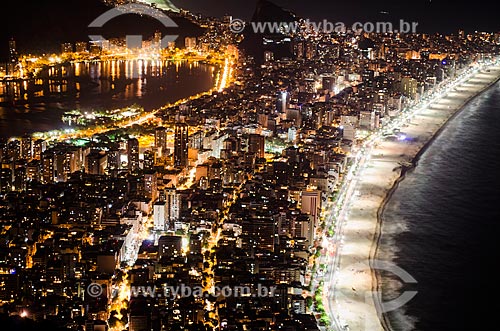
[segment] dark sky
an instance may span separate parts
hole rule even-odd
[[[289,9],[301,16],[317,20],[327,19],[336,22],[352,23],[358,21],[365,22],[369,20],[380,19],[396,20],[403,19],[420,23],[421,32],[451,32],[462,28],[468,31],[480,30],[491,31],[500,31],[500,2],[494,0],[490,1],[484,0],[468,1],[464,3],[459,0],[419,0],[379,1],[357,0],[273,0],[276,4]],[[254,11],[256,0],[172,0],[173,3],[182,8],[212,16],[220,16],[227,13],[242,19],[249,19]],[[380,12],[387,12],[390,14],[380,14]]]

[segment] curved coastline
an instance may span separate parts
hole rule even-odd
[[[342,227],[339,235],[340,241],[337,252],[336,272],[332,279],[333,297],[330,305],[336,313],[336,324],[341,328],[352,331],[376,331],[391,330],[390,324],[383,314],[383,307],[376,273],[374,269],[383,218],[382,214],[386,204],[406,173],[416,166],[419,158],[451,119],[469,102],[500,79],[500,64],[488,66],[489,70],[477,72],[448,92],[446,96],[440,97],[424,108],[415,112],[401,127],[408,139],[403,141],[383,139],[377,141],[364,163],[362,173],[357,177],[355,191],[345,211],[346,217],[342,222]]]
[[[469,105],[472,101],[491,88],[500,81],[500,69],[497,65],[496,69],[497,73],[494,79],[486,85],[467,98],[446,116],[443,123],[423,144],[417,151],[414,156],[408,155],[404,155],[404,157],[411,157],[410,166],[402,166],[398,177],[387,192],[377,211],[377,222],[371,249],[369,255],[369,260],[372,282],[372,296],[377,313],[379,317],[382,328],[386,331],[392,331],[393,329],[387,314],[383,313],[381,308],[382,288],[381,276],[376,270],[372,268],[372,262],[377,259],[380,246],[380,242],[382,234],[382,227],[384,220],[383,215],[386,209],[388,202],[391,200],[399,185],[406,177],[407,173],[413,171],[418,165],[419,160],[432,144],[456,117],[463,112],[467,105]],[[473,80],[476,76],[471,78]]]

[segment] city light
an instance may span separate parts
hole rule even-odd
[[[0,251],[0,308],[6,321],[28,323],[36,330],[46,324],[69,328],[119,331],[164,330],[210,330],[239,329],[349,331],[382,330],[386,297],[379,294],[388,279],[377,273],[384,225],[410,232],[399,219],[389,224],[382,216],[398,185],[417,164],[418,158],[464,104],[496,82],[500,76],[500,34],[486,32],[430,33],[376,32],[366,27],[381,27],[384,22],[356,22],[357,29],[329,33],[307,18],[273,4],[259,2],[252,17],[257,22],[277,19],[275,33],[253,34],[252,24],[228,15],[213,17],[178,8],[169,2],[106,0],[106,11],[83,30],[78,13],[98,13],[102,8],[88,1],[84,9],[77,1],[58,11],[49,3],[12,12],[8,16],[24,15],[34,23],[12,26],[12,37],[4,41],[6,62],[0,63]],[[126,7],[127,24],[113,33],[103,20],[123,15]],[[73,36],[84,35],[83,40],[57,36],[69,19]],[[176,22],[166,31],[160,26],[171,19]],[[474,117],[492,113],[477,111]],[[152,13],[147,21],[142,10]],[[46,13],[57,13],[56,20]]]

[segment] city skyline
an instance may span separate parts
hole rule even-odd
[[[323,3],[319,1],[278,1],[272,2],[296,13],[299,17],[306,18],[319,22],[325,19],[335,23],[340,22],[350,24],[357,22],[398,22],[402,20],[418,23],[417,33],[457,33],[460,29],[467,32],[482,31],[491,32],[500,31],[500,23],[494,17],[495,8],[483,1],[476,2],[471,6],[461,3],[447,4],[436,1],[415,1],[402,6],[396,1],[375,2],[371,1],[352,3],[347,2],[339,3],[331,2]],[[29,0],[24,2],[26,9],[22,11],[13,11],[7,20],[2,23],[7,25],[0,32],[0,40],[17,39],[21,49],[34,51],[44,48],[44,42],[39,41],[56,38],[60,39],[58,43],[79,41],[87,39],[88,33],[86,26],[108,8],[101,0],[93,0],[86,2],[79,0],[65,1],[59,0],[51,2],[49,12],[39,1]],[[237,3],[233,1],[219,1],[213,0],[205,1],[201,4],[194,1],[175,1],[171,2],[180,8],[204,15],[221,17],[227,15],[248,21],[252,18],[258,1],[253,2]],[[4,42],[0,47],[0,59],[6,59],[8,49]],[[59,18],[59,22],[48,20],[44,18],[54,15]],[[40,38],[28,39],[34,34],[40,34]],[[24,21],[26,16],[31,18],[31,23]],[[45,51],[54,50],[55,45]],[[85,6],[85,14],[80,13]]]
[[[496,261],[498,184],[500,101],[500,31],[456,30],[456,23],[475,26],[477,10],[468,10],[469,21],[463,6],[419,1],[403,7],[397,2],[328,3],[285,1],[239,4],[224,1],[203,3],[171,1],[182,10],[166,13],[159,0],[127,3],[121,0],[87,0],[88,10],[80,10],[84,0],[56,1],[49,4],[35,3],[24,11],[11,11],[12,29],[3,31],[6,60],[0,60],[0,321],[2,331],[145,331],[183,330],[190,331],[401,331],[472,330],[480,321],[495,317],[478,304],[488,262]],[[417,28],[437,18],[442,33],[422,33]],[[342,22],[345,27],[336,31],[334,22]],[[399,25],[393,26],[383,20],[389,18]],[[489,19],[488,27],[499,23]]]
[[[492,32],[500,30],[500,23],[494,19],[494,8],[499,6],[486,1],[479,1],[472,3],[455,2],[451,3],[429,0],[407,2],[403,4],[399,1],[392,0],[388,1],[370,1],[366,0],[354,2],[342,2],[313,0],[309,1],[295,0],[277,0],[272,2],[296,13],[301,17],[317,20],[327,19],[336,22],[343,22],[350,23],[358,21],[372,21],[387,20],[392,21],[402,19],[420,22],[420,33],[451,33],[459,30],[476,31],[488,31]],[[211,0],[205,1],[201,4],[194,0],[173,0],[174,4],[194,12],[200,12],[205,15],[222,16],[227,14],[246,20],[250,20],[257,1],[250,1],[243,4],[228,0]]]

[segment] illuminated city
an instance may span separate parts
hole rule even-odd
[[[290,330],[353,331],[406,330],[483,330],[449,318],[460,314],[445,310],[449,293],[442,278],[452,283],[465,263],[440,275],[437,269],[455,258],[442,257],[436,270],[429,266],[442,254],[452,251],[464,236],[445,237],[453,231],[415,222],[438,213],[430,207],[448,211],[454,225],[470,229],[457,221],[473,213],[474,199],[464,198],[473,184],[453,195],[448,182],[440,194],[412,193],[411,187],[436,184],[442,178],[468,181],[456,170],[467,154],[480,153],[490,142],[481,141],[478,149],[468,137],[452,166],[439,166],[464,134],[456,133],[452,142],[447,138],[447,126],[473,133],[474,128],[454,123],[474,119],[485,109],[496,109],[487,116],[497,116],[500,72],[500,25],[497,31],[469,31],[453,25],[454,33],[423,32],[424,23],[396,18],[393,23],[373,21],[346,23],[303,17],[302,6],[290,1],[291,10],[266,0],[252,2],[252,18],[240,19],[229,13],[236,4],[208,2],[196,12],[193,5],[177,1],[78,0],[64,9],[58,4],[29,8],[49,13],[44,26],[16,22],[1,41],[7,49],[0,57],[0,312],[1,330],[147,331],[152,330]],[[457,172],[420,183],[414,177],[429,165]],[[480,192],[493,180],[477,177]],[[500,131],[491,125],[472,137]],[[39,40],[33,26],[53,36]],[[453,200],[466,210],[452,212]],[[489,97],[497,106],[483,106]],[[499,146],[493,137],[491,151]],[[238,14],[250,8],[242,4]],[[466,247],[477,245],[471,238]]]

